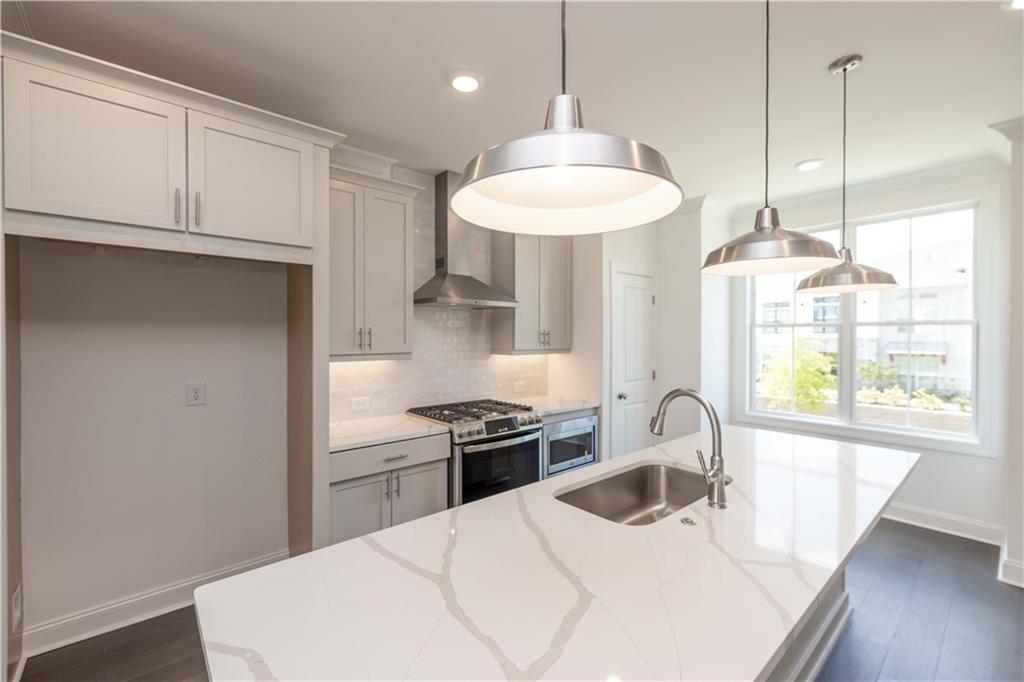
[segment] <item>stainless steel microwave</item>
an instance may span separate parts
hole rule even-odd
[[[550,476],[593,463],[597,458],[598,436],[598,417],[594,415],[544,425],[543,469],[545,478]]]

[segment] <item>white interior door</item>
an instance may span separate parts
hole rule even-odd
[[[653,324],[654,283],[652,277],[624,272],[614,271],[612,275],[611,326],[611,392],[610,455],[614,457],[630,453],[647,446],[649,439],[650,398],[654,369],[653,346],[654,333]]]

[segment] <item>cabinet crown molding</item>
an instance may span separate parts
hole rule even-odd
[[[392,167],[398,163],[396,159],[341,143],[338,143],[331,151],[330,157],[332,166],[388,180],[392,179]]]
[[[351,183],[362,186],[391,192],[405,196],[413,197],[425,188],[423,187],[387,178],[371,175],[331,162],[330,169],[330,180],[337,180]]]
[[[268,126],[274,130],[285,132],[330,149],[348,137],[343,133],[311,124],[135,70],[6,31],[0,31],[3,58],[23,61],[37,66],[123,88],[174,104],[216,115],[227,116],[235,120],[257,126]]]

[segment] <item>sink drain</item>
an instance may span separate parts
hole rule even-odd
[[[685,525],[692,526],[697,525],[697,521],[690,517],[681,517],[681,523]]]

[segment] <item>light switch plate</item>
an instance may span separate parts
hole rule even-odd
[[[186,389],[186,406],[201,406],[206,404],[206,386],[204,381],[187,382]]]
[[[351,399],[351,411],[360,411],[369,409],[371,406],[371,397],[356,397]]]

